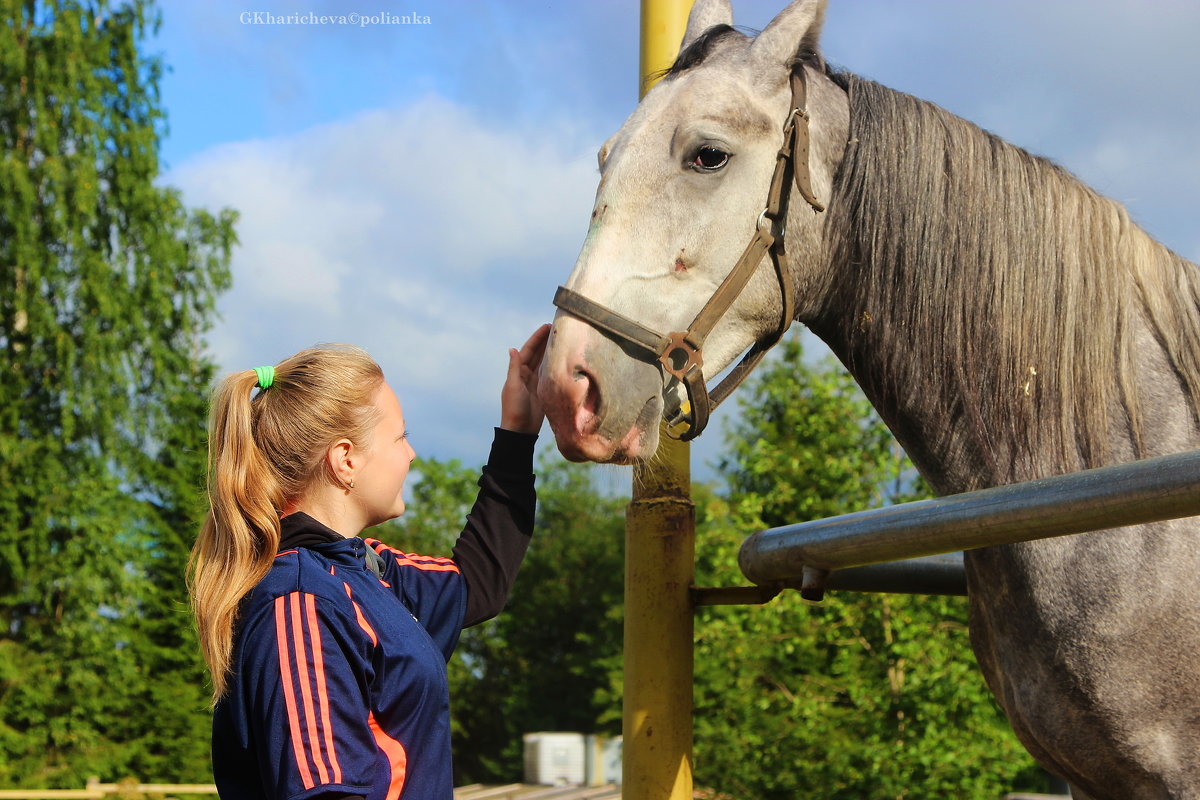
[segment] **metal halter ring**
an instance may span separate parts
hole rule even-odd
[[[687,340],[688,331],[683,332],[672,332],[667,334],[668,343],[659,357],[659,361],[666,372],[682,381],[693,368],[702,368],[703,362],[700,350]],[[676,354],[682,354],[684,358],[682,364],[677,366],[680,360],[676,358]]]

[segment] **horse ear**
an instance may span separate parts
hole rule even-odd
[[[707,30],[718,25],[732,25],[732,10],[729,0],[696,0],[690,12],[686,30],[680,48],[681,53]]]
[[[818,42],[826,8],[826,0],[793,0],[755,39],[751,47],[751,58],[767,69],[789,66],[797,55],[807,52],[818,52]]]

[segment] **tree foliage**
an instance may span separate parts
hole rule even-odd
[[[1013,787],[1038,785],[1033,763],[1018,744],[979,675],[967,638],[965,601],[960,598],[832,593],[820,604],[806,603],[790,591],[763,607],[717,607],[700,610],[696,628],[696,781],[732,797],[879,800],[912,797],[996,798]],[[836,363],[808,364],[798,339],[792,339],[757,377],[740,403],[742,417],[728,437],[728,457],[722,466],[729,490],[700,509],[698,580],[707,586],[741,581],[735,558],[742,539],[756,530],[911,499],[928,492],[848,375]]]
[[[0,784],[78,785],[89,775],[139,774],[182,779],[203,777],[206,767],[203,675],[184,605],[183,566],[196,523],[203,480],[205,395],[214,373],[201,339],[212,321],[215,296],[229,284],[228,255],[234,242],[232,212],[216,215],[185,209],[176,191],[159,185],[158,143],[163,127],[157,85],[162,65],[141,53],[140,41],[158,21],[148,1],[132,0],[115,7],[104,0],[0,0],[0,584]]]

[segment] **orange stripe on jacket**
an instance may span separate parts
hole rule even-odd
[[[401,743],[384,732],[372,712],[369,712],[368,723],[378,746],[384,753],[388,760],[391,770],[391,779],[385,800],[397,800],[403,788],[406,778],[406,753]]]
[[[275,610],[277,640],[281,681],[283,685],[291,735],[292,745],[298,768],[306,789],[312,789],[314,785],[302,741],[302,734],[299,723],[288,649],[288,633],[286,617],[286,602],[284,597],[277,597],[274,602]]]
[[[378,638],[372,627],[366,619],[359,605],[354,601],[352,601],[355,611],[358,623],[363,630],[367,633],[371,640],[373,646],[378,646]]]
[[[334,744],[331,722],[326,679],[324,670],[322,644],[315,606],[315,597],[308,593],[305,597],[310,639],[313,648],[314,666],[317,678],[316,687],[319,701],[321,725],[323,729],[326,750],[332,769],[333,783],[342,783],[342,775]]]
[[[329,774],[323,757],[319,750],[319,743],[311,680],[308,668],[309,653],[305,642],[300,605],[300,592],[294,592],[290,595],[291,601],[290,608],[299,683],[304,706],[304,714],[308,730],[307,750],[316,766],[321,783],[329,783]]]
[[[400,566],[408,566],[427,571],[461,572],[453,560],[449,558],[428,556],[410,553],[405,553],[395,548],[385,545],[377,540],[369,539],[366,542],[382,555],[383,551],[391,553]]]
[[[373,539],[366,539],[365,542],[378,552],[382,551],[386,551],[395,555],[425,562],[433,562],[449,564],[455,563],[452,558],[446,557],[432,556],[405,552],[385,544],[379,540]]]
[[[404,558],[396,556],[397,563],[402,567],[414,567],[420,570],[427,571],[460,573],[460,571],[457,565],[453,564],[434,564],[414,561],[408,558]]]
[[[297,669],[300,679],[300,685],[308,733],[308,751],[312,756],[322,783],[329,783],[329,774],[322,756],[318,749],[319,741],[308,666],[308,649],[305,643],[300,604],[300,592],[295,592],[290,595],[291,599],[292,624],[296,655]]]
[[[353,596],[349,584],[344,582],[343,585],[348,597],[351,601],[355,611],[358,624],[369,636],[373,646],[378,646],[378,637],[362,612],[361,608],[356,601],[353,600]]]

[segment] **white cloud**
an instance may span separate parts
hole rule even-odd
[[[596,179],[593,153],[598,139],[577,147],[586,136],[566,123],[545,122],[529,131],[483,119],[446,100],[430,96],[403,108],[373,111],[284,138],[221,145],[190,159],[165,178],[182,189],[188,205],[238,209],[240,245],[233,258],[234,287],[219,305],[224,317],[211,338],[215,358],[225,371],[276,361],[318,341],[347,341],[365,346],[385,368],[428,455],[480,460],[499,414],[498,397],[510,346],[519,346],[537,324],[550,318],[553,287],[567,276],[585,232]]]

